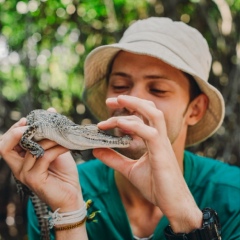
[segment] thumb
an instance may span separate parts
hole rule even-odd
[[[132,167],[135,162],[135,160],[132,160],[124,156],[117,152],[112,149],[104,148],[96,148],[98,149],[93,149],[93,155],[104,163],[108,166],[123,174],[126,177],[128,177]]]
[[[51,107],[46,110],[48,111],[57,113],[55,112],[57,112],[55,108]]]

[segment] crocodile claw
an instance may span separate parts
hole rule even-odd
[[[34,157],[39,158],[43,156],[44,154],[44,150],[39,144],[39,148],[37,149],[31,150],[30,152],[33,156]]]

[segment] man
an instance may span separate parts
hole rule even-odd
[[[15,124],[0,140],[0,153],[7,161],[15,176],[38,194],[50,207],[53,212],[60,207],[59,212],[68,214],[79,220],[68,224],[66,216],[64,224],[56,224],[61,220],[56,219],[55,238],[60,239],[164,239],[170,239],[220,239],[220,229],[215,211],[218,213],[222,227],[222,239],[240,239],[239,221],[240,205],[239,169],[217,161],[198,156],[184,150],[184,148],[202,141],[213,134],[221,125],[224,114],[224,105],[221,93],[207,82],[211,63],[211,58],[207,44],[199,32],[181,22],[174,22],[166,18],[149,18],[135,23],[127,30],[119,43],[97,48],[86,58],[85,69],[85,87],[84,98],[88,106],[95,116],[101,120],[98,126],[103,130],[114,129],[115,134],[119,136],[129,134],[133,139],[129,147],[117,152],[111,149],[93,149],[94,156],[102,161],[93,160],[78,166],[77,172],[72,158],[66,149],[48,140],[43,140],[41,144],[45,150],[44,156],[36,161],[29,153],[22,152],[17,145],[26,127],[24,118]],[[82,213],[83,200],[91,199],[94,203],[89,209],[89,214],[97,211],[93,221],[84,223],[76,213]],[[39,232],[31,203],[28,209],[29,225],[29,239],[37,239]]]

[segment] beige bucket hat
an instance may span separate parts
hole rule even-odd
[[[205,115],[202,120],[195,125],[189,127],[186,142],[186,146],[194,145],[204,140],[213,134],[221,126],[224,116],[224,101],[222,96],[218,90],[208,83],[208,79],[212,61],[207,42],[198,31],[182,22],[177,22],[167,18],[162,18],[152,17],[147,19],[135,21],[125,32],[121,40],[117,43],[98,47],[89,54],[86,59],[84,68],[85,74],[85,85],[83,95],[83,99],[88,108],[98,120],[105,120],[108,116],[105,103],[106,93],[106,75],[109,65],[116,54],[121,50],[138,54],[151,56],[159,59],[176,68],[193,76],[203,93],[207,95],[209,99],[209,105]]]

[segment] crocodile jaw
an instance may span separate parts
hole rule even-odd
[[[103,131],[99,129],[96,125],[87,125],[83,126],[75,126],[70,128],[72,129],[68,129],[68,132],[64,134],[64,139],[68,139],[67,140],[70,145],[70,149],[81,150],[91,149],[96,148],[124,148],[129,147],[130,143],[132,139],[131,137],[127,135],[122,137],[118,137],[111,135],[107,134]]]

